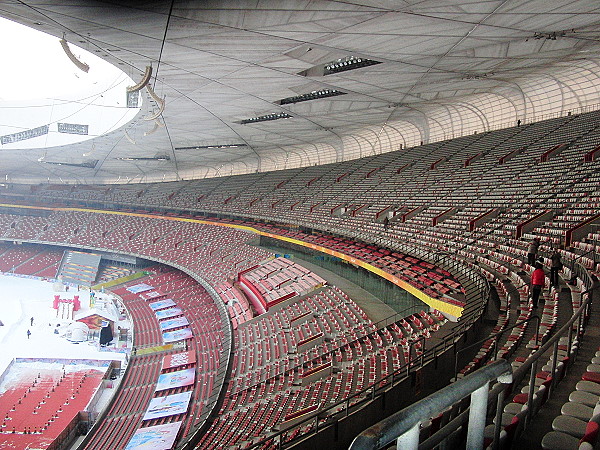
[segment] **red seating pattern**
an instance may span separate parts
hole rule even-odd
[[[256,309],[260,311],[267,310],[282,301],[293,298],[297,295],[304,295],[321,286],[327,282],[318,275],[303,267],[294,263],[287,259],[278,257],[270,261],[262,263],[250,270],[246,270],[238,274],[238,281],[242,289],[247,293],[248,297],[254,300]]]
[[[18,274],[33,275],[52,278],[56,276],[59,264],[63,254],[62,250],[46,248],[24,244],[20,245],[14,245],[0,241],[0,272],[13,272]]]

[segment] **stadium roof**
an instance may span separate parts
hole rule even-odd
[[[50,34],[67,42],[65,51],[75,66],[86,61],[77,57],[76,45],[115,65],[138,84],[130,99],[141,93],[143,101],[138,114],[123,127],[94,139],[62,146],[13,149],[7,137],[0,146],[0,178],[9,182],[74,182],[83,183],[168,181],[271,170],[341,161],[488,130],[582,110],[600,103],[599,55],[600,41],[600,3],[596,0],[479,0],[333,1],[285,0],[98,2],[83,0],[30,1],[6,0],[0,4],[0,15]],[[37,139],[35,133],[25,129],[18,139]],[[11,61],[3,61],[3,71],[11,70]],[[11,112],[0,108],[0,121]],[[48,68],[40,66],[39,78]],[[123,89],[123,104],[129,98]]]

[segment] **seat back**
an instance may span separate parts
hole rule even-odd
[[[518,423],[515,432],[514,439],[517,440],[519,439],[522,432],[524,428],[526,418],[528,414],[528,409],[527,405],[524,405],[521,411],[515,416],[518,420]]]
[[[554,378],[550,377],[545,381],[543,382],[541,386],[545,388],[542,394],[541,387],[539,392],[542,396],[540,407],[541,406],[547,401],[550,387]]]
[[[542,385],[541,385],[537,392],[534,394],[533,398],[532,409],[533,415],[537,414],[538,411],[544,401],[544,398],[547,397],[547,390],[546,386]]]
[[[597,422],[591,421],[587,423],[585,435],[581,439],[579,443],[581,444],[586,442],[594,446],[596,443],[600,426]]]
[[[516,439],[517,432],[522,425],[522,420],[516,414],[513,418],[510,424],[505,427],[503,431],[506,433],[505,438],[501,443],[503,445],[499,448],[511,448]]]

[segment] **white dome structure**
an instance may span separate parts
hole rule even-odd
[[[74,322],[68,326],[65,336],[67,340],[76,343],[87,341],[89,332],[89,329],[87,325],[81,322]]]

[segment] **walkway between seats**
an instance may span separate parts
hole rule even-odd
[[[394,310],[379,299],[367,291],[346,278],[340,276],[329,270],[308,261],[294,254],[294,261],[312,271],[328,281],[329,283],[338,287],[352,298],[365,312],[374,323],[385,319],[395,314]]]

